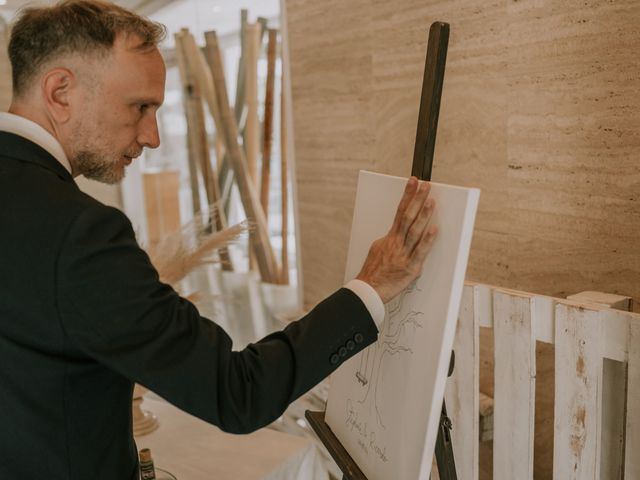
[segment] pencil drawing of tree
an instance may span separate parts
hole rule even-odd
[[[424,312],[412,310],[406,311],[406,306],[411,303],[411,296],[420,292],[415,281],[395,299],[386,305],[386,313],[384,322],[377,342],[366,350],[360,357],[360,366],[355,375],[364,390],[363,396],[358,402],[369,409],[369,416],[375,411],[376,421],[381,427],[385,428],[382,411],[380,405],[380,395],[384,378],[384,364],[391,358],[402,355],[410,355],[414,352],[407,343],[416,329],[423,327],[421,322]]]

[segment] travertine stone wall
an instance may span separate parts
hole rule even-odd
[[[471,280],[559,296],[592,289],[640,298],[640,31],[640,2],[599,0],[349,0],[286,0],[290,47],[296,158],[305,304],[312,305],[342,284],[359,168],[406,176],[410,172],[429,24],[439,19],[452,26],[432,180],[483,189],[467,277]],[[536,478],[546,478],[551,461],[551,451],[536,450]],[[552,377],[546,377],[554,362],[547,350],[539,359],[538,379],[553,388]],[[539,420],[552,429],[552,418],[547,415],[552,397],[541,399]],[[482,389],[491,394],[490,354],[484,354],[488,367]]]
[[[640,3],[633,1],[505,1],[363,0],[314,2],[310,0],[287,0],[294,108],[295,140],[306,303],[314,303],[342,283],[358,169],[362,168],[404,176],[410,172],[428,27],[433,20],[444,20],[452,26],[433,177],[434,181],[481,187],[482,195],[468,277],[475,280],[560,296],[591,288],[640,297],[640,256],[636,239],[640,229],[640,34]]]

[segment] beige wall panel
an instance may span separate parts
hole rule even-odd
[[[584,290],[596,290],[640,296],[640,258],[635,240],[640,230],[640,166],[637,161],[640,142],[640,69],[633,53],[640,45],[640,34],[636,27],[640,14],[638,2],[563,2],[539,1],[511,3],[508,11],[509,25],[508,151],[510,235],[513,239],[514,251],[509,260],[510,270],[509,286],[562,296]]]
[[[640,5],[633,1],[615,2],[500,1],[490,3],[466,0],[446,2],[386,1],[330,2],[321,6],[308,0],[289,0],[287,6],[289,11],[297,162],[305,275],[313,275],[317,262],[327,264],[326,256],[308,247],[308,242],[321,242],[322,234],[333,236],[339,242],[326,248],[339,257],[320,286],[306,278],[306,303],[314,303],[340,283],[349,234],[351,206],[342,204],[354,197],[356,172],[361,167],[403,176],[410,169],[428,26],[435,19],[450,21],[452,29],[433,177],[437,181],[481,187],[482,197],[469,272],[469,278],[544,293],[561,295],[590,288],[640,296],[640,257],[634,253],[634,240],[640,228],[640,170],[636,154],[640,146],[640,73],[635,54],[640,44],[640,32],[634,27],[640,19]]]
[[[358,169],[374,169],[376,164],[372,155],[375,136],[371,114],[372,79],[371,74],[372,53],[371,49],[370,2],[366,0],[345,2],[334,0],[319,2],[292,1],[288,8],[290,38],[296,40],[291,45],[294,60],[291,65],[291,74],[293,79],[294,117],[296,133],[296,156],[305,167],[297,170],[298,193],[302,242],[302,264],[309,267],[304,269],[306,290],[305,301],[322,298],[342,284],[346,259]]]

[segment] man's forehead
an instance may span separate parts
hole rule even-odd
[[[143,50],[132,48],[131,43],[116,43],[114,46],[115,54],[110,69],[110,76],[118,83],[125,83],[131,89],[133,94],[137,89],[143,89],[135,95],[146,97],[154,103],[161,101],[158,97],[159,90],[163,95],[165,82],[166,70],[162,56],[157,48],[147,49]]]

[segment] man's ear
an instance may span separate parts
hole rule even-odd
[[[71,70],[60,67],[48,71],[43,77],[41,83],[42,92],[45,104],[49,113],[56,122],[60,124],[68,122],[71,116],[71,102],[73,91],[77,81],[76,77]]]

